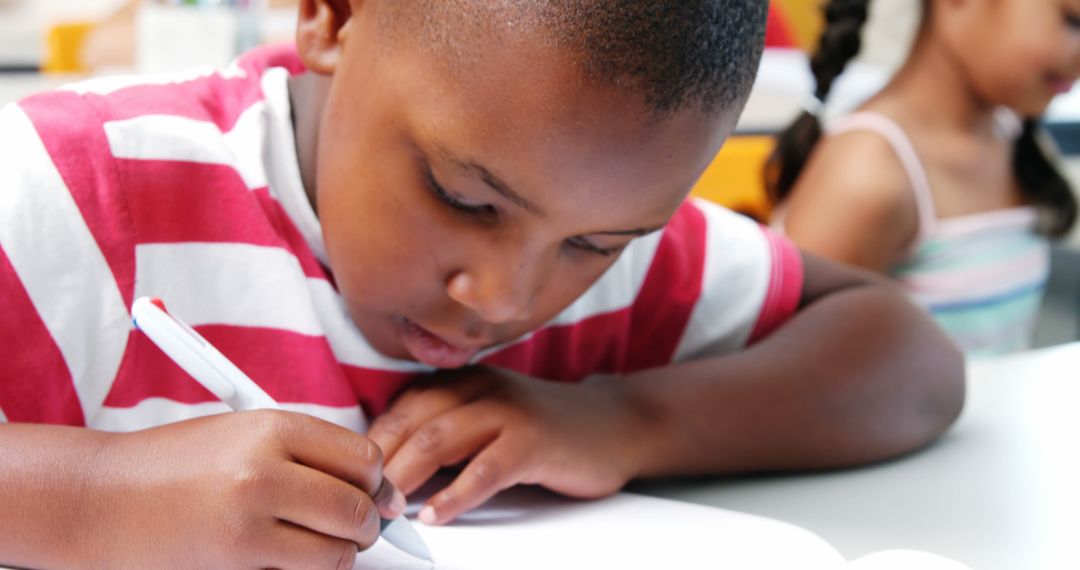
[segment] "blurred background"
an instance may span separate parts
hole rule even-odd
[[[234,55],[261,43],[291,40],[295,24],[295,0],[0,0],[0,104],[86,77],[125,73],[161,73],[199,65],[225,66]],[[761,166],[772,145],[771,134],[785,126],[798,112],[812,85],[805,54],[814,48],[821,27],[820,0],[772,0],[767,49],[755,87],[734,139],[725,146],[694,192],[765,221],[770,216],[761,178]],[[918,2],[911,0],[874,0],[859,56],[833,90],[825,110],[826,118],[847,112],[880,87],[905,57],[919,17]],[[1080,232],[1076,230],[1054,248],[1051,280],[1039,321],[1035,344],[1042,346],[1080,339]],[[1055,99],[1046,117],[1046,126],[1061,152],[1063,166],[1076,189],[1080,184],[1080,90],[1075,89]]]

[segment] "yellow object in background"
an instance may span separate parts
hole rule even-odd
[[[809,53],[813,53],[816,49],[817,44],[823,25],[822,7],[825,0],[773,0],[773,4],[780,10],[793,35],[801,48]]]
[[[82,22],[67,22],[54,25],[48,32],[46,38],[46,56],[42,65],[42,71],[52,73],[79,73],[87,71],[86,67],[82,59],[82,49],[87,36],[97,26],[95,22],[80,21]]]
[[[765,189],[763,169],[766,160],[774,145],[774,137],[763,135],[737,135],[730,138],[708,167],[692,190],[692,195],[713,201],[733,210],[750,216],[763,223],[768,222],[771,212],[771,204]]]

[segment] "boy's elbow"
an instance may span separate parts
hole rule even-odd
[[[858,425],[874,428],[861,431],[856,427],[852,433],[860,452],[852,456],[852,465],[888,460],[915,452],[929,445],[945,434],[961,415],[965,400],[966,382],[963,356],[950,341],[936,346],[924,347],[926,361],[908,370],[907,378],[891,380],[892,388],[882,389],[875,399],[879,404],[867,410],[873,417],[864,416]]]
[[[941,365],[937,373],[932,373],[925,383],[923,413],[919,414],[921,418],[921,431],[925,434],[921,444],[929,443],[944,434],[957,420],[962,412],[966,396],[966,373],[964,355],[954,343],[948,341],[941,344],[938,348],[942,353],[938,358]]]
[[[877,324],[861,333],[877,337],[874,348],[865,352],[864,372],[877,379],[866,384],[873,394],[867,398],[877,403],[867,407],[866,411],[877,419],[863,417],[863,425],[875,425],[874,429],[864,433],[870,446],[869,459],[884,459],[912,452],[927,445],[942,436],[960,417],[965,402],[966,388],[966,371],[964,354],[924,310],[916,306],[894,287],[878,285],[866,289],[878,315]]]
[[[964,406],[966,394],[966,368],[964,354],[929,317],[919,309],[917,318],[922,322],[915,326],[917,341],[911,346],[907,379],[902,382],[908,386],[907,393],[906,420],[907,428],[900,431],[907,434],[906,441],[898,442],[904,451],[914,450],[929,444],[944,434],[959,418]]]

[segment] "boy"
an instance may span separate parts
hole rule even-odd
[[[0,426],[2,471],[0,549],[7,562],[29,566],[344,567],[377,536],[377,517],[400,513],[404,500],[387,479],[409,493],[440,466],[467,462],[460,476],[422,509],[422,521],[442,524],[506,486],[526,481],[585,498],[614,492],[632,477],[844,466],[904,453],[938,436],[957,416],[964,396],[962,358],[923,315],[885,285],[798,253],[780,238],[714,206],[683,203],[686,193],[735,125],[760,57],[766,3],[754,1],[632,2],[581,0],[543,2],[304,0],[296,49],[258,50],[224,72],[157,79],[137,85],[93,84],[28,100],[4,110],[0,200],[5,357],[0,407],[11,424]],[[127,307],[142,294],[158,295],[290,410],[307,412],[351,429],[292,412],[209,415],[226,410],[128,325]]]

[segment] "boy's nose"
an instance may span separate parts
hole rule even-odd
[[[536,288],[534,280],[527,275],[531,271],[526,268],[516,268],[512,265],[493,260],[488,265],[502,266],[485,270],[463,270],[453,273],[449,278],[446,285],[448,295],[457,302],[473,310],[487,323],[500,324],[525,320],[531,316]]]

